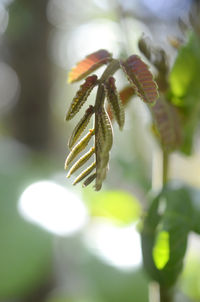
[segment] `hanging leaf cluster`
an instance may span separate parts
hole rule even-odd
[[[164,50],[160,48],[154,47],[149,39],[143,37],[139,40],[138,45],[139,49],[149,62],[149,63],[153,65],[157,72],[155,78],[159,91],[159,97],[154,106],[148,106],[152,119],[152,127],[153,133],[160,144],[165,151],[170,152],[179,149],[183,143],[183,139],[182,114],[179,109],[171,102],[169,90],[170,90],[170,84],[168,83],[169,77],[169,64],[167,56]],[[128,85],[119,92],[120,98],[124,107],[126,106],[134,96],[139,95],[144,101],[155,97],[155,91],[153,86],[149,90],[148,84],[144,82],[142,88],[137,82],[138,78],[142,78],[143,80],[149,76],[145,73],[145,64],[140,60],[138,60],[132,56],[127,60],[129,66],[122,64],[122,66],[127,74],[128,80],[131,74],[132,81],[137,85]],[[110,105],[108,105],[107,110],[111,120],[114,118]],[[132,64],[131,59],[134,59],[134,66],[129,71],[129,67]],[[137,74],[136,79],[132,73],[132,72]]]
[[[75,66],[69,73],[68,82],[72,83],[85,78],[85,82],[80,87],[72,101],[66,116],[66,121],[70,120],[76,115],[87,100],[92,90],[97,87],[96,99],[94,105],[90,105],[86,110],[83,116],[75,127],[69,140],[68,146],[70,150],[65,162],[65,169],[69,169],[69,166],[88,145],[93,138],[93,146],[73,164],[69,171],[67,176],[70,177],[74,172],[80,168],[89,160],[94,157],[93,161],[86,169],[81,172],[74,182],[75,185],[84,179],[83,186],[86,186],[95,180],[95,189],[100,190],[108,170],[109,159],[109,155],[113,142],[113,131],[110,116],[114,117],[120,129],[123,129],[125,119],[124,108],[115,84],[115,79],[113,75],[119,68],[124,72],[128,79],[134,92],[146,103],[150,105],[154,104],[158,97],[157,86],[153,79],[153,77],[147,66],[137,55],[133,55],[124,61],[114,59],[110,53],[105,50],[100,50],[89,55]],[[89,75],[98,68],[106,64],[105,70],[100,78],[95,75]],[[81,136],[86,129],[90,121],[94,115],[93,126],[80,140]],[[110,108],[106,108],[105,103],[106,99]]]

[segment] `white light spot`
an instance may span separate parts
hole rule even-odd
[[[27,219],[33,222],[58,235],[70,235],[75,232],[80,230],[87,222],[88,214],[86,209],[82,201],[72,192],[61,186],[49,181],[41,181],[33,184],[26,188],[22,194],[19,201],[19,210],[22,215]]]
[[[122,33],[120,33],[120,29],[117,23],[110,21],[100,19],[82,25],[78,27],[69,34],[62,31],[52,31],[50,38],[50,56],[53,61],[58,65],[65,68],[70,61],[70,67],[78,61],[82,59],[87,55],[100,49],[106,49],[110,52],[115,56],[118,56],[119,49],[118,45],[121,41]]]
[[[84,241],[87,247],[96,255],[100,257],[103,261],[120,269],[125,270],[130,270],[141,265],[142,259],[141,248],[140,237],[134,225],[123,227],[116,226],[104,220],[97,220],[90,227],[85,234]]]

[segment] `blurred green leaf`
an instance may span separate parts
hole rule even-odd
[[[179,107],[180,112],[182,116],[183,134],[183,143],[181,151],[186,154],[190,154],[192,150],[193,142],[193,138],[196,130],[199,123],[200,109],[200,89],[199,85],[200,81],[200,39],[195,33],[191,33],[189,39],[188,43],[181,48],[175,62],[170,75],[169,80],[171,88],[171,94],[169,97],[174,105]]]
[[[153,256],[154,262],[157,268],[159,269],[163,269],[167,262],[168,262],[169,258],[170,249],[169,244],[169,233],[165,231],[162,231],[158,233],[155,244],[153,250]]]
[[[190,193],[192,205],[193,207],[192,225],[192,231],[197,232],[195,233],[200,234],[200,190],[195,188],[190,188],[192,187],[188,188]]]
[[[83,194],[84,199],[86,202],[90,210],[92,216],[99,217],[104,217],[123,224],[128,224],[138,219],[140,215],[141,211],[140,203],[135,197],[130,194],[126,192],[120,191],[102,191],[97,193],[88,188],[89,189],[84,189]]]
[[[151,202],[149,210],[145,218],[142,233],[142,245],[144,261],[144,265],[151,277],[159,282],[163,286],[172,286],[175,282],[183,266],[183,259],[186,251],[187,243],[187,237],[189,232],[192,228],[193,220],[193,208],[190,194],[188,189],[184,187],[177,188],[173,188],[173,186],[169,185],[155,198]],[[157,252],[156,263],[155,262],[155,254],[153,258],[153,253],[156,243],[156,238],[160,232],[167,232],[169,235],[169,259],[163,268],[158,270],[157,265],[162,260],[163,254],[160,254],[161,259],[158,259],[159,255]]]
[[[178,97],[182,97],[185,96],[190,88],[190,85],[192,85],[194,81],[199,79],[199,76],[198,71],[199,73],[200,56],[198,52],[197,51],[197,40],[195,35],[191,34],[190,38],[188,43],[180,49],[174,65],[170,74],[170,78],[169,78],[171,89],[174,95]]]

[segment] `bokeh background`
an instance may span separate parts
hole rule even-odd
[[[125,129],[121,134],[114,123],[114,144],[111,154],[110,169],[102,191],[96,194],[92,188],[82,189],[80,184],[72,188],[72,181],[67,179],[63,166],[68,152],[67,141],[77,120],[65,123],[65,114],[79,84],[67,85],[67,73],[75,63],[91,52],[104,48],[113,53],[115,57],[134,53],[141,55],[136,42],[143,33],[151,38],[153,42],[167,51],[172,65],[177,52],[168,39],[184,41],[185,38],[177,22],[180,17],[186,20],[193,0],[141,0],[74,0],[0,0],[0,301],[5,302],[132,302],[147,302],[149,280],[142,268],[142,261],[139,231],[140,226],[138,222],[146,202],[146,196],[153,185],[154,190],[161,186],[161,155],[158,147],[151,134],[150,117],[143,104],[136,98],[127,107]],[[199,240],[191,236],[191,243],[187,254],[185,269],[179,282],[178,293],[181,301],[200,301],[199,248]],[[170,178],[182,180],[197,187],[200,187],[200,165],[198,137],[193,156],[187,158],[174,153],[171,161]],[[120,89],[127,83],[120,73],[117,76],[117,84]],[[90,95],[90,101],[94,101],[94,94]]]

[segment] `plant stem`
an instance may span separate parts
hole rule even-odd
[[[103,85],[107,79],[115,73],[120,67],[119,61],[114,59],[109,63],[109,64],[107,67],[99,80],[99,84],[96,97],[95,105],[95,109],[96,111],[100,110],[102,106],[104,103],[105,95],[105,91]]]
[[[162,165],[163,169],[162,174],[163,179],[162,180],[162,185],[165,186],[168,180],[169,162],[169,152],[163,149],[163,158]],[[173,294],[171,289],[163,287],[164,286],[159,286],[160,302],[173,302]]]
[[[163,149],[163,154],[162,169],[163,167],[162,176],[163,177],[162,182],[163,186],[167,183],[168,179],[169,161],[169,155],[168,151],[167,151]]]
[[[173,302],[173,293],[171,289],[172,288],[168,288],[158,285],[160,284],[153,281],[152,281],[149,286],[149,302]],[[161,173],[162,181],[162,186],[163,188],[166,184],[168,180],[169,162],[169,157],[170,153],[163,148],[162,151],[162,175]],[[152,179],[152,186],[155,182],[154,179],[153,181]],[[154,172],[153,175],[155,178]]]
[[[173,292],[167,288],[165,288],[161,286],[160,287],[160,302],[173,302]]]

